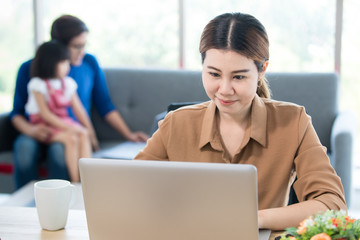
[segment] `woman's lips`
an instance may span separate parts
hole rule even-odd
[[[237,101],[233,100],[227,100],[219,99],[218,97],[218,101],[223,105],[224,105],[228,106],[233,104]]]

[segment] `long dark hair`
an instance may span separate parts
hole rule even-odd
[[[56,77],[56,68],[58,63],[65,60],[70,60],[70,53],[67,47],[61,43],[55,40],[51,40],[53,41],[46,42],[39,46],[36,53],[35,57],[32,62],[31,67],[31,77],[38,77],[43,79],[54,78]]]
[[[71,40],[75,37],[79,35],[84,32],[88,32],[89,31],[86,25],[83,21],[76,17],[71,15],[62,15],[53,22],[51,29],[51,37],[53,40],[57,40],[64,44],[66,46],[68,46]]]
[[[232,50],[248,58],[253,60],[257,68],[258,72],[262,72],[263,66],[264,63],[269,60],[269,43],[266,31],[263,25],[254,17],[248,14],[238,13],[226,13],[216,17],[207,24],[204,29],[201,37],[199,49],[203,63],[206,56],[206,51],[210,49]],[[257,93],[260,97],[269,98],[271,94],[269,89],[267,80],[264,76],[259,82]]]

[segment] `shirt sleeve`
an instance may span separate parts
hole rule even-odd
[[[312,199],[318,200],[324,204],[330,209],[338,210],[341,209],[346,209],[346,206],[342,184],[340,179],[331,165],[328,157],[326,153],[326,148],[321,145],[311,121],[310,117],[306,115],[305,111],[303,110],[300,116],[298,137],[299,145],[296,157],[294,161],[296,174],[297,174],[297,179],[294,184],[294,189],[300,202]]]
[[[47,100],[48,98],[48,92],[47,87],[45,81],[37,77],[33,78],[32,78],[29,83],[28,86],[29,96],[31,93],[29,92],[38,92],[42,93],[45,97]]]
[[[78,86],[74,79],[70,77],[66,77],[64,81],[65,81],[65,93],[64,93],[66,97],[70,99],[77,90]]]
[[[30,115],[31,114],[35,114],[39,112],[39,107],[34,95],[33,92],[40,92],[44,97],[47,102],[49,98],[48,91],[45,81],[37,77],[33,77],[28,84],[28,95],[29,97],[27,102],[25,105],[25,112]]]
[[[27,101],[28,97],[27,85],[30,80],[30,68],[32,60],[23,63],[20,67],[17,74],[15,89],[13,103],[13,108],[10,114],[11,119],[17,115],[21,115],[25,116],[25,105]]]
[[[171,118],[172,114],[171,112],[166,115],[166,116],[164,120],[160,120],[159,122],[159,126],[158,130],[154,133],[150,139],[148,139],[147,143],[144,149],[137,154],[134,159],[137,160],[157,160],[168,161],[169,159],[167,152],[167,148],[166,148],[165,144],[167,141],[168,133],[171,131],[170,126]]]
[[[100,116],[104,117],[110,112],[116,109],[112,102],[110,96],[106,82],[106,81],[104,73],[100,67],[100,66],[95,57],[91,55],[87,55],[89,56],[89,61],[91,65],[94,70],[94,84],[92,96],[92,101],[97,109]]]

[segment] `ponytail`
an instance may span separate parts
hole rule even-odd
[[[259,79],[257,93],[258,96],[262,98],[271,98],[271,91],[269,87],[268,81],[264,75],[263,77]]]

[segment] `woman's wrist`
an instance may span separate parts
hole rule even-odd
[[[258,227],[259,229],[263,229],[264,227],[263,221],[263,217],[264,213],[263,215],[263,210],[259,210],[258,213]]]
[[[134,134],[135,133],[130,132],[128,133],[124,136],[128,141],[135,141],[135,137],[136,138]]]

